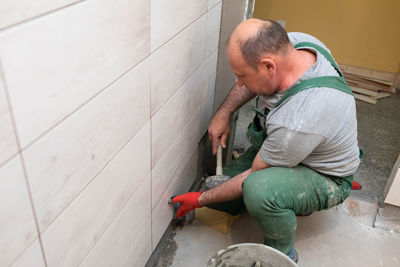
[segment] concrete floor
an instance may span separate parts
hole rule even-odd
[[[295,245],[299,255],[299,266],[400,266],[400,234],[387,231],[373,227],[379,201],[392,167],[400,151],[400,94],[394,94],[390,98],[379,100],[376,105],[357,101],[359,145],[364,151],[365,155],[360,166],[355,175],[355,179],[361,183],[363,187],[361,191],[353,191],[350,197],[341,205],[326,211],[314,212],[311,216],[303,217],[298,217],[298,225]],[[150,267],[185,266],[203,266],[219,250],[233,244],[248,242],[262,243],[262,236],[255,221],[248,215],[242,215],[232,226],[230,234],[224,235],[197,222],[176,230],[168,229],[155,253],[146,266]],[[252,103],[249,103],[240,110],[235,142],[235,147],[247,147],[244,130],[252,117],[251,110]]]

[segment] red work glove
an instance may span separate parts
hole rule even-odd
[[[177,196],[172,199],[172,202],[175,203],[179,202],[180,203],[180,207],[175,216],[175,218],[177,218],[181,216],[185,216],[188,212],[195,209],[199,207],[198,204],[198,200],[199,196],[205,191],[200,191],[202,192],[190,192],[180,195]]]
[[[357,182],[357,181],[353,181],[352,184],[352,190],[359,190],[363,187],[360,186],[362,185]]]

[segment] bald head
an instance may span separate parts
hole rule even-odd
[[[228,49],[240,49],[243,58],[248,65],[256,69],[261,56],[268,54],[285,54],[287,49],[290,44],[286,31],[277,22],[269,20],[266,21],[257,19],[248,19],[237,26],[231,35],[228,44]]]

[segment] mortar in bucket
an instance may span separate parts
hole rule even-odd
[[[227,248],[219,251],[209,260],[205,267],[294,267],[298,266],[296,263],[283,253],[271,247],[267,246],[263,244],[249,243],[242,243],[227,247]]]

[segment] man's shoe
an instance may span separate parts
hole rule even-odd
[[[294,246],[289,252],[288,254],[287,254],[289,258],[291,258],[296,264],[298,261],[298,254],[296,250],[295,251]]]
[[[296,250],[294,252],[294,257],[292,259],[296,264],[298,261],[298,254]]]

